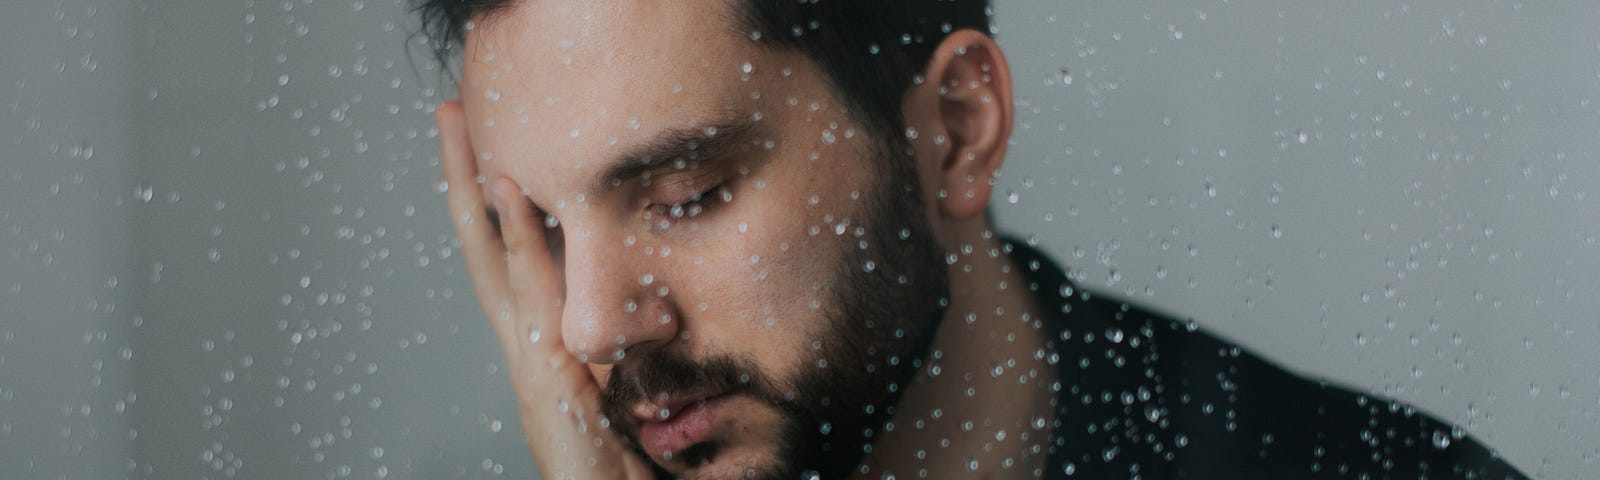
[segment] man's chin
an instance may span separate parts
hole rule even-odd
[[[761,451],[753,446],[718,446],[715,451],[699,459],[699,463],[693,465],[671,460],[659,463],[675,477],[689,479],[721,480],[726,479],[797,479],[798,472],[790,473],[779,456],[769,449]]]

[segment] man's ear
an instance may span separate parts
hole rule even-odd
[[[950,33],[936,49],[922,75],[922,83],[913,86],[903,102],[904,117],[916,152],[919,174],[941,216],[955,221],[982,215],[989,202],[995,174],[1004,161],[1014,117],[1010,72],[1004,56],[991,37],[975,30],[966,29]]]

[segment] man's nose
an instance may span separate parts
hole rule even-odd
[[[567,292],[562,321],[562,333],[566,348],[581,361],[588,363],[611,364],[669,343],[677,334],[679,322],[664,279],[652,271],[653,266],[646,256],[631,248],[609,248],[592,238],[567,243],[565,269]]]

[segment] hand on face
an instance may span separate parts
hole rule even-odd
[[[616,478],[653,478],[653,472],[646,460],[629,450],[601,413],[599,398],[601,388],[588,368],[564,348],[561,338],[560,272],[556,271],[544,238],[544,228],[533,207],[518,185],[505,177],[487,182],[502,227],[498,234],[484,216],[484,202],[463,108],[459,101],[443,101],[435,111],[450,214],[460,239],[462,252],[480,304],[501,343],[517,399],[525,433],[543,478],[611,479]]]

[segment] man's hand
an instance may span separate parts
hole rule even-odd
[[[600,413],[599,394],[601,389],[591,372],[564,348],[561,337],[560,272],[555,270],[545,239],[543,220],[535,218],[535,209],[517,184],[504,177],[487,182],[502,228],[498,235],[486,217],[474,152],[469,140],[463,106],[459,101],[443,101],[435,111],[450,213],[461,242],[461,250],[480,304],[501,343],[517,398],[523,427],[543,478],[617,479],[654,477],[652,469],[644,459],[628,449]]]

